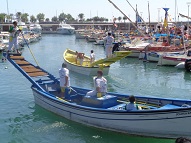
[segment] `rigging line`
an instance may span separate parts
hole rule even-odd
[[[125,16],[132,24],[145,38],[146,36],[143,32],[138,29],[138,28],[131,20],[124,12],[123,14],[123,10],[122,12],[111,0],[108,0],[111,4]]]
[[[135,9],[130,3],[128,0],[126,0],[131,7],[134,11],[141,19],[145,25],[147,25],[145,21],[143,19],[139,14],[137,10],[135,10]]]

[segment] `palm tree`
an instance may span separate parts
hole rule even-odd
[[[59,21],[58,20],[57,16],[53,16],[55,17],[52,17],[52,21],[55,22]]]
[[[48,22],[51,20],[48,18],[46,18],[45,21]]]
[[[34,22],[32,23],[36,22],[36,19],[34,15],[31,15],[30,18],[30,22]]]
[[[124,22],[124,24],[127,19],[127,17],[125,15],[123,18]]]
[[[119,23],[121,21],[122,17],[119,16],[118,19]]]
[[[21,12],[17,12],[16,15],[16,16],[19,22],[21,19],[22,12],[21,14]]]
[[[4,23],[5,21],[6,14],[4,13],[0,13],[0,22]]]
[[[58,18],[60,22],[64,21],[66,18],[66,14],[62,13],[61,13]]]
[[[28,22],[28,15],[29,17],[28,13],[23,13],[21,16],[21,20],[24,22]]]
[[[38,21],[40,22],[44,21],[45,17],[45,14],[41,13],[40,12],[37,16]]]
[[[84,14],[82,13],[81,12],[78,16],[82,22],[84,19]]]

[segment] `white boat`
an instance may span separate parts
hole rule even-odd
[[[127,51],[123,51],[119,52],[119,51],[114,52],[113,56],[109,58],[100,59],[95,61],[91,63],[90,62],[90,57],[86,56],[85,55],[82,63],[81,65],[79,61],[78,60],[76,64],[76,52],[72,50],[68,49],[64,52],[63,56],[64,60],[64,61],[67,66],[68,69],[75,72],[86,75],[90,76],[94,76],[96,75],[98,70],[102,70],[104,74],[104,75],[108,75],[109,71],[110,65],[123,58],[124,58],[132,52]]]
[[[126,105],[129,103],[127,99],[128,99],[129,95],[109,92],[103,97],[86,97],[85,94],[90,90],[77,87],[73,87],[66,89],[65,94],[65,99],[59,98],[60,94],[58,88],[59,90],[59,80],[53,75],[49,73],[45,70],[28,62],[22,56],[14,55],[8,55],[7,58],[32,84],[31,88],[33,92],[35,103],[45,109],[68,119],[76,122],[84,124],[90,126],[122,133],[132,134],[136,135],[156,137],[175,138],[182,136],[186,137],[190,137],[191,129],[191,100],[161,98],[141,96],[136,96],[136,105],[142,108],[142,110],[129,111],[125,109]]]
[[[104,40],[102,39],[96,39],[95,45],[104,45]]]
[[[40,24],[36,23],[32,24],[31,23],[29,27],[30,31],[31,31],[35,33],[40,33],[41,35],[42,31],[42,26],[41,28]]]
[[[84,39],[88,36],[82,31],[76,31],[75,34],[76,39]]]
[[[58,34],[71,35],[75,33],[75,28],[74,28],[68,24],[64,23],[60,23],[59,26],[56,31],[57,31]]]
[[[191,56],[188,54],[184,53],[182,54],[166,54],[159,56],[158,66],[159,65],[164,65],[175,66],[182,62],[184,62],[188,59],[191,59]],[[188,53],[190,53],[189,50]]]

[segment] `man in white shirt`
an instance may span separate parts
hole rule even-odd
[[[111,35],[112,34],[108,32],[108,36],[104,38],[104,42],[105,48],[106,57],[108,58],[112,56],[112,51],[114,39]]]
[[[64,98],[65,97],[64,92],[65,94],[65,89],[70,86],[70,82],[69,71],[67,68],[66,63],[65,65],[63,62],[62,67],[63,68],[59,69],[60,82],[61,92],[61,98]]]
[[[11,51],[11,50],[14,44],[14,48],[16,49],[17,53],[19,53],[18,48],[18,36],[21,31],[17,26],[17,22],[15,20],[13,23],[13,27],[12,25],[9,31],[10,35],[9,33],[9,45],[7,53],[10,51]]]
[[[107,81],[103,76],[103,72],[101,71],[97,71],[97,77],[94,78],[94,90],[87,92],[86,96],[96,97],[98,93],[102,95],[100,96],[102,96],[106,95],[107,91]]]
[[[90,63],[93,63],[95,60],[95,55],[93,50],[91,50],[90,59]]]

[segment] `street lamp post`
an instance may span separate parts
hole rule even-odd
[[[141,20],[142,18],[142,16],[143,12],[140,12],[141,16]],[[141,28],[142,26],[142,19],[141,21]]]
[[[189,27],[189,7],[191,3],[191,2],[187,2],[188,8],[188,22],[187,26],[188,34],[190,33],[189,30],[190,32]]]
[[[158,23],[160,23],[160,9],[162,8],[158,8]]]

